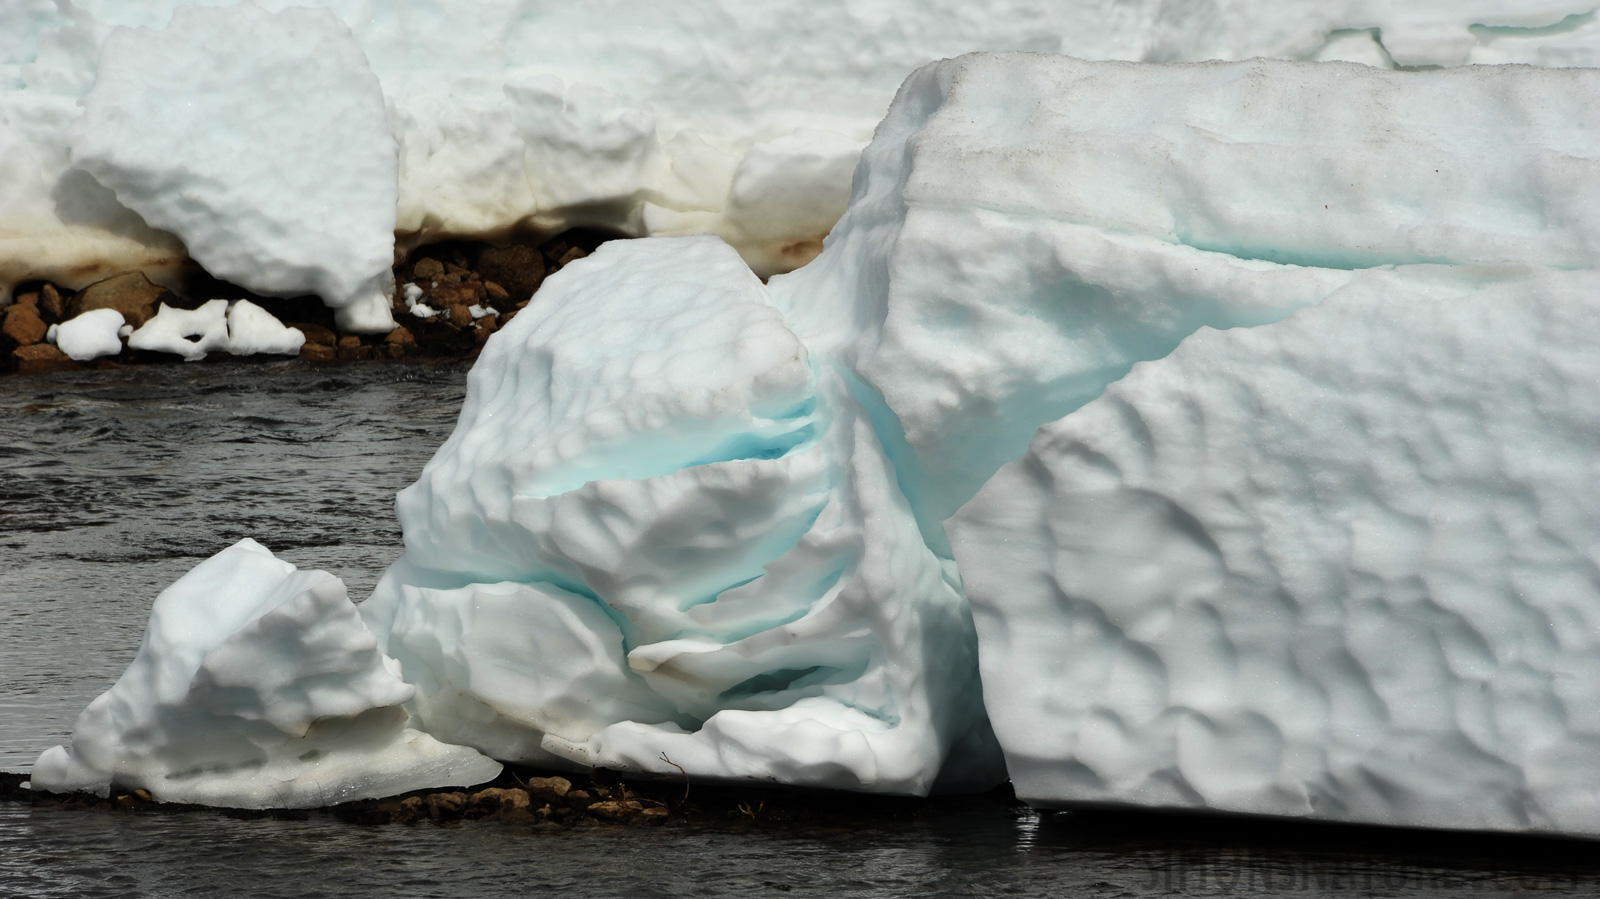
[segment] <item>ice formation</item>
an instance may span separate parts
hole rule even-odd
[[[762,273],[787,270],[811,257],[849,195],[850,169],[906,73],[931,60],[975,50],[1034,50],[1094,59],[1173,61],[1260,56],[1354,60],[1387,67],[1496,62],[1592,66],[1600,36],[1590,0],[1381,0],[1176,3],[1159,0],[1007,0],[978,7],[960,0],[896,0],[867,7],[839,0],[789,6],[720,0],[627,0],[598,4],[472,0],[448,4],[359,0],[262,0],[261,7],[322,6],[347,25],[380,81],[399,155],[397,231],[405,245],[453,236],[504,236],[517,227],[607,226],[633,234],[719,233]],[[95,79],[102,44],[115,27],[165,28],[182,0],[13,0],[0,6],[0,298],[24,278],[45,278],[75,288],[134,267],[171,284],[185,258],[185,244],[141,218],[68,158],[66,135]],[[210,21],[231,21],[161,63],[182,66],[218,52],[219,75],[250,69],[260,75],[253,94],[232,93],[244,108],[289,102],[307,118],[330,114],[320,96],[291,90],[255,46],[258,14],[242,8],[208,11]],[[175,110],[135,120],[131,152],[206,134],[173,134]],[[367,220],[396,211],[390,206],[338,211]],[[302,50],[259,38],[288,60]],[[307,68],[318,71],[349,55],[341,50]],[[352,78],[330,96],[347,97],[360,79]],[[317,148],[317,160],[336,150],[332,139]]]
[[[320,295],[345,329],[384,332],[395,327],[390,313],[397,179],[397,148],[389,131],[382,90],[347,28],[328,11],[293,7],[272,15],[248,2],[227,9],[181,8],[163,30],[119,29],[101,45],[96,81],[68,135],[72,162],[150,224],[180,236],[190,255],[211,274],[266,296]]]
[[[306,341],[303,333],[280,322],[270,313],[248,300],[231,301],[218,299],[209,301],[192,310],[174,308],[162,303],[154,317],[129,335],[128,346],[133,349],[178,354],[189,362],[202,360],[211,352],[225,352],[236,355],[269,354],[295,355]]]
[[[605,91],[581,83],[590,37],[563,40],[589,8],[548,12],[549,31],[504,30],[548,51],[545,71],[507,69],[478,43],[450,97],[404,73],[408,50],[383,35],[414,35],[421,12],[365,16],[355,33],[383,80],[401,150],[401,230],[438,234],[580,218],[641,231],[712,230],[732,235],[615,242],[561,270],[482,350],[457,429],[398,503],[407,548],[360,610],[373,659],[393,658],[407,683],[372,701],[391,735],[407,724],[502,760],[898,793],[993,783],[1000,750],[1024,799],[1213,809],[1396,824],[1600,834],[1597,697],[1600,587],[1590,571],[1599,468],[1584,459],[1600,417],[1589,353],[1600,216],[1600,71],[1521,66],[1389,71],[1486,59],[1585,62],[1600,25],[1571,3],[1351,4],[1328,10],[1171,4],[1057,5],[1035,19],[1014,3],[1005,41],[1050,35],[1105,56],[1278,55],[1355,58],[1373,64],[1266,61],[1160,66],[1032,54],[977,54],[926,66],[905,82],[855,172],[849,208],[812,264],[763,285],[741,261],[779,234],[735,219],[824,222],[857,133],[844,126],[872,94],[866,52],[823,25],[788,32],[780,59],[800,73],[773,83],[699,58],[667,67],[664,35],[712,8],[746,25],[747,52],[774,26],[741,6],[639,10],[650,42]],[[96,747],[146,739],[106,718],[107,698],[87,711],[72,749],[46,754],[41,783],[103,783]],[[230,340],[217,306],[189,321],[167,308],[136,334]],[[842,83],[861,79],[829,108],[775,102]],[[915,17],[896,52],[945,39]],[[789,113],[742,117],[755,97]],[[1095,27],[1066,39],[1050,29],[1081,19]],[[167,665],[158,646],[130,671]],[[213,701],[191,690],[163,703]]]
[[[736,252],[714,237],[614,242],[551,277],[533,303],[491,339],[473,370],[459,426],[398,504],[407,550],[360,609],[418,691],[412,708],[428,733],[510,760],[695,776],[896,793],[926,793],[944,773],[946,785],[987,785],[1004,776],[981,710],[972,625],[947,561],[929,548],[910,510],[871,412],[848,370],[807,353]]]
[[[85,312],[52,328],[48,338],[74,361],[86,361],[120,353],[122,349],[120,331],[125,325],[125,319],[121,313],[113,309],[98,309]]]
[[[35,790],[106,792],[113,784],[129,790],[146,788],[157,800],[241,808],[319,806],[434,787],[470,785],[494,778],[501,766],[470,749],[445,744],[410,727],[403,706],[415,690],[399,678],[398,664],[382,655],[338,578],[321,571],[300,571],[247,538],[203,562],[157,597],[140,651],[117,683],[89,705],[76,722],[71,744],[46,750],[32,769],[31,784]]]

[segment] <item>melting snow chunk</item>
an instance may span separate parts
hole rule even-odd
[[[209,352],[225,350],[228,345],[227,314],[228,300],[214,299],[193,310],[178,309],[160,303],[157,314],[130,335],[127,343],[131,349],[171,353],[183,356],[188,363],[204,359]]]
[[[117,355],[123,348],[120,332],[125,327],[123,314],[113,309],[98,309],[85,312],[51,329],[50,340],[75,361],[86,361],[105,356]]]
[[[501,766],[469,749],[444,744],[410,727],[403,705],[415,691],[399,678],[398,664],[381,653],[338,579],[322,571],[299,571],[247,538],[197,566],[157,597],[140,651],[117,683],[90,704],[75,723],[72,743],[47,750],[33,766],[31,778],[35,790],[106,792],[112,786],[147,789],[157,800],[242,808],[319,806],[434,787],[470,785],[494,778]]]
[[[178,309],[161,304],[156,315],[129,336],[128,345],[133,349],[172,353],[183,356],[186,361],[198,361],[214,350],[236,355],[267,354],[295,355],[304,344],[304,333],[284,325],[269,312],[246,300],[231,301],[216,298],[193,310]]]

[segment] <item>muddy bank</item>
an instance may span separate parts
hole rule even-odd
[[[35,793],[25,787],[27,774],[0,771],[0,801],[100,812],[218,814],[230,817],[305,820],[318,815],[363,825],[445,825],[462,821],[485,820],[542,830],[600,826],[648,826],[716,820],[787,822],[847,825],[870,821],[879,823],[938,815],[1023,809],[1006,786],[984,794],[922,798],[879,796],[841,792],[694,784],[687,781],[637,781],[604,769],[580,775],[507,768],[493,783],[468,789],[417,792],[380,800],[366,800],[312,809],[239,810],[156,802],[144,791],[114,790],[107,799],[87,794]]]
[[[131,329],[147,323],[163,304],[178,309],[196,309],[213,299],[249,300],[306,336],[298,357],[314,364],[381,359],[473,359],[485,341],[529,303],[546,277],[620,234],[596,229],[575,229],[547,239],[530,239],[503,245],[471,241],[452,241],[415,248],[395,265],[394,317],[399,327],[387,334],[351,334],[338,329],[331,311],[316,297],[278,298],[261,296],[201,273],[190,278],[181,293],[151,282],[138,272],[119,273],[75,292],[42,280],[19,284],[14,304],[0,308],[0,373],[32,373],[184,362],[177,354],[128,348],[125,333],[121,352],[86,362],[75,362],[49,340],[50,329],[96,309],[115,309]],[[214,352],[203,362],[221,359],[279,361],[282,355],[236,356]]]

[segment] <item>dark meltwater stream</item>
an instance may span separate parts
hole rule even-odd
[[[365,827],[315,815],[306,821],[237,819],[209,813],[72,811],[0,801],[0,896],[126,897],[585,896],[1266,896],[1600,895],[1600,844],[1229,821],[1225,819],[1079,813],[1041,814],[991,801],[962,804],[916,816],[822,825],[739,819],[635,829],[582,829],[546,834],[498,823]],[[154,595],[202,559],[247,535],[300,567],[330,569],[362,598],[401,546],[392,496],[411,481],[453,425],[464,390],[465,365],[377,364],[315,370],[297,362],[250,364],[236,362],[0,379],[0,770],[24,771],[42,749],[66,739],[74,717],[132,660]]]

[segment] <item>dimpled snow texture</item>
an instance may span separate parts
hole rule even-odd
[[[812,358],[767,302],[765,289],[728,245],[712,237],[613,242],[551,277],[535,301],[489,341],[470,378],[458,428],[397,503],[408,548],[361,611],[419,690],[413,708],[428,732],[508,760],[677,774],[680,766],[692,776],[898,793],[926,793],[949,762],[953,783],[989,785],[1003,775],[981,708],[971,619],[944,561],[926,546],[849,374]]]
[[[34,765],[30,779],[35,790],[106,793],[111,786],[147,789],[156,800],[241,808],[320,806],[435,787],[471,785],[494,778],[501,766],[470,749],[444,744],[409,727],[403,704],[415,691],[399,677],[398,665],[384,657],[338,579],[323,571],[299,571],[247,538],[198,565],[157,597],[139,653],[115,685],[88,705],[75,724],[71,745],[48,749]]]
[[[181,8],[164,30],[118,29],[100,49],[98,76],[70,133],[73,165],[87,172],[152,225],[178,234],[194,259],[214,275],[268,296],[318,295],[334,310],[343,328],[383,332],[395,327],[389,314],[397,191],[397,148],[389,129],[382,89],[345,25],[325,10],[291,8],[273,15],[248,2],[225,9]]]
[[[1268,327],[1196,333],[1166,359],[1142,364],[1095,402],[1042,429],[1024,458],[1006,466],[950,524],[980,633],[986,698],[1019,796],[1040,806],[1092,802],[1221,810],[1403,825],[1600,835],[1600,581],[1595,574],[1600,473],[1593,446],[1600,429],[1600,361],[1591,344],[1600,322],[1593,271],[1421,266],[1370,274],[1312,308]]]

